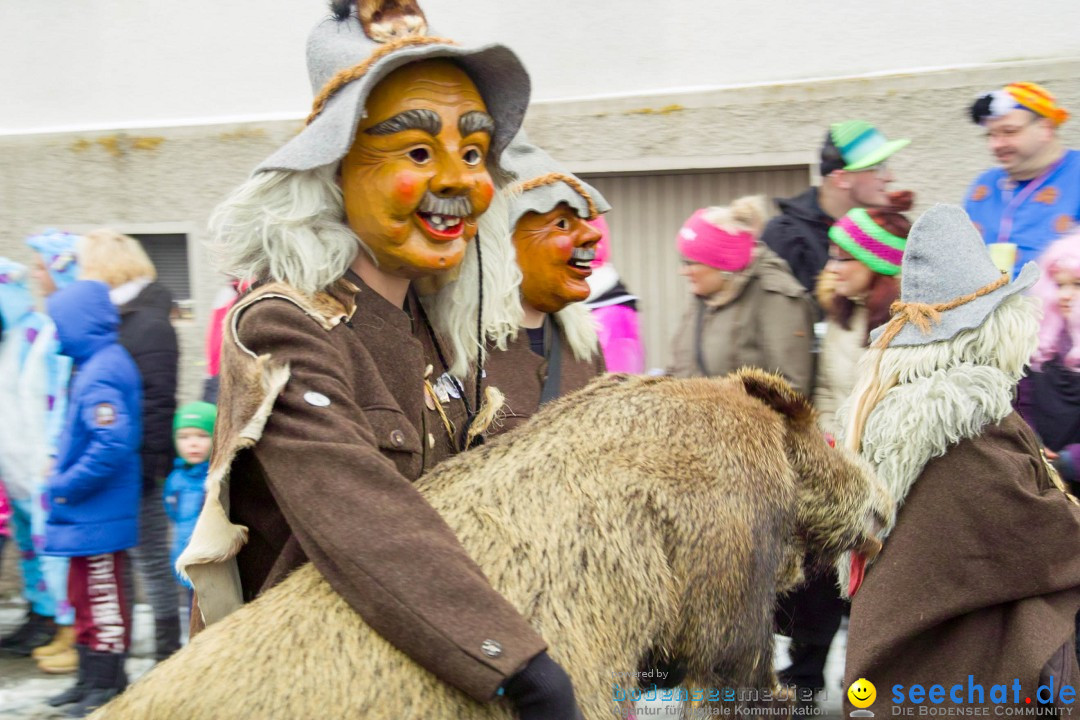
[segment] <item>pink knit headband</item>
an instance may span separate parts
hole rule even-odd
[[[721,270],[735,272],[745,269],[749,264],[755,240],[753,233],[745,231],[732,234],[709,223],[705,218],[708,209],[700,209],[689,218],[679,232],[677,242],[678,251],[688,260],[706,265]]]

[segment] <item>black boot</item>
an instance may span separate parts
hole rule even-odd
[[[180,616],[171,616],[166,618],[155,619],[155,658],[158,663],[165,660],[180,648]]]
[[[51,642],[56,633],[56,626],[53,617],[41,615],[29,610],[26,620],[22,626],[12,633],[0,640],[0,649],[11,654],[22,656],[29,656],[33,649],[47,644]]]
[[[48,699],[47,704],[53,707],[58,707],[79,702],[84,699],[90,689],[87,673],[86,657],[88,652],[87,646],[81,645],[75,645],[79,658],[77,682],[63,692]]]
[[[115,697],[126,687],[127,681],[124,665],[127,655],[123,654],[88,651],[86,655],[88,670],[87,678],[90,686],[84,698],[66,712],[66,717],[79,718],[84,717],[92,713]]]

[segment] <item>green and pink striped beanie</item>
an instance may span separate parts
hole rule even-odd
[[[911,209],[914,194],[908,191],[890,193],[891,205],[887,208],[857,208],[850,211],[830,228],[829,238],[838,246],[878,274],[894,276],[900,273],[903,256],[911,223],[901,212]]]

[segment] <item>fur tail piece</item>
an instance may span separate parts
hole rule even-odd
[[[191,541],[176,561],[176,570],[183,577],[188,578],[187,568],[192,565],[206,564],[224,561],[234,557],[248,540],[248,527],[231,523],[222,505],[208,493],[207,501],[193,531]]]
[[[505,403],[505,395],[495,387],[487,387],[484,394],[484,402],[479,409],[476,416],[468,429],[466,441],[467,447],[471,447],[475,438],[483,433],[491,424]]]
[[[427,34],[427,22],[424,14],[416,0],[356,0],[359,19],[365,34],[374,42],[384,43],[394,39],[410,36],[423,36]],[[335,0],[335,4],[340,4],[343,0]]]

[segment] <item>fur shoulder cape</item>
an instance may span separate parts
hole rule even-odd
[[[241,315],[253,305],[266,299],[280,299],[294,304],[326,331],[351,318],[356,308],[354,297],[358,289],[344,278],[327,291],[309,297],[283,283],[272,283],[259,287],[238,300],[225,318],[222,345],[221,387],[213,450],[205,486],[206,497],[190,541],[176,563],[178,572],[189,577],[198,595],[200,610],[207,625],[224,617],[243,604],[240,580],[235,557],[247,540],[247,527],[232,524],[229,518],[229,473],[237,453],[258,443],[277,398],[290,380],[288,363],[277,363],[268,355],[257,355],[240,341],[237,330]]]

